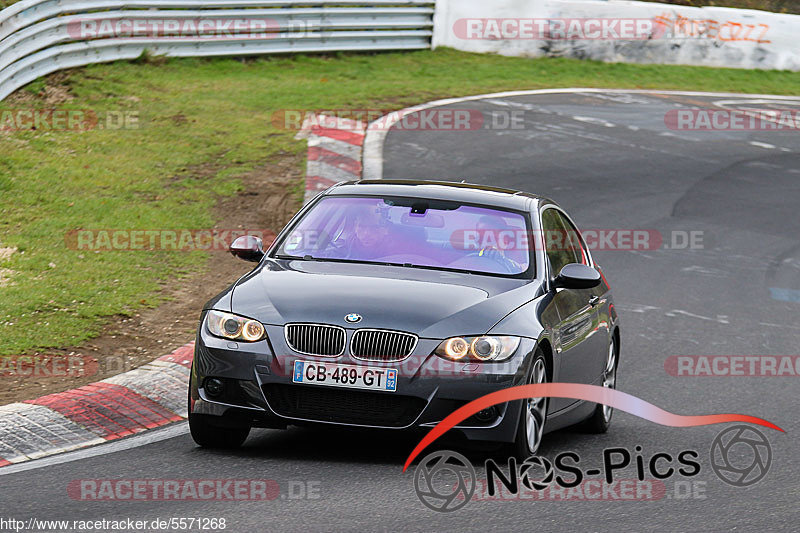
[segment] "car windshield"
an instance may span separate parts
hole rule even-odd
[[[455,202],[415,198],[330,196],[322,199],[299,221],[279,246],[276,258],[289,258],[386,264],[511,276],[517,276],[527,272],[531,264],[530,250],[523,237],[529,234],[528,218],[520,213],[493,208],[459,204]]]

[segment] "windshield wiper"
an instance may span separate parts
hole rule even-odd
[[[473,275],[496,275],[507,276],[505,274],[475,271],[471,270],[454,268],[412,264],[413,263],[402,263],[362,260],[335,258],[318,258],[307,254],[303,256],[276,255],[274,259],[326,262],[353,264],[361,264],[383,266],[391,266],[408,268],[421,269],[468,274]]]
[[[289,260],[311,261],[320,262],[330,262],[356,264],[381,265],[398,266],[411,266],[406,264],[375,261],[337,258],[330,258],[324,257],[320,258],[312,256],[309,253],[303,256],[279,255],[274,256],[276,259]]]
[[[355,259],[333,258],[321,258],[315,260],[320,261],[351,264],[357,264],[376,265],[380,266],[384,265],[389,266],[404,266],[403,264],[399,263],[384,262],[380,261],[361,260]]]
[[[487,274],[481,272],[455,268],[445,267],[441,267],[425,265],[420,265],[405,263],[407,264],[401,265],[408,268],[425,269],[440,271],[452,272],[459,273],[464,273],[474,275]]]

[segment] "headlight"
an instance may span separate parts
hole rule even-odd
[[[232,314],[212,310],[207,313],[206,320],[206,325],[209,332],[215,336],[238,341],[253,342],[261,340],[265,334],[264,326],[260,322],[242,317]]]
[[[436,355],[456,361],[466,358],[481,361],[501,361],[510,357],[516,350],[520,343],[520,337],[504,336],[480,336],[478,337],[458,337],[448,338],[439,345],[435,351]]]

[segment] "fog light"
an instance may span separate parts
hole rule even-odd
[[[480,411],[474,415],[476,419],[482,422],[487,422],[493,420],[496,416],[496,411],[494,407],[489,407],[491,408],[484,409]]]
[[[220,396],[224,392],[225,386],[224,382],[219,379],[215,378],[208,378],[205,380],[205,384],[204,388],[208,395],[214,397]]]

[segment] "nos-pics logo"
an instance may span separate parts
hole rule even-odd
[[[453,512],[463,507],[473,498],[478,482],[475,468],[467,458],[460,454],[449,450],[441,450],[429,454],[420,461],[414,473],[414,484],[416,493],[421,502],[430,509],[440,512]],[[721,431],[714,439],[709,454],[711,468],[719,479],[727,484],[738,487],[746,487],[756,484],[766,476],[772,463],[772,448],[765,435],[750,425],[737,425]],[[541,457],[531,457],[519,465],[519,479],[522,485],[530,490],[544,490],[557,478],[549,460]],[[542,478],[534,480],[528,473],[534,470],[544,471]]]

